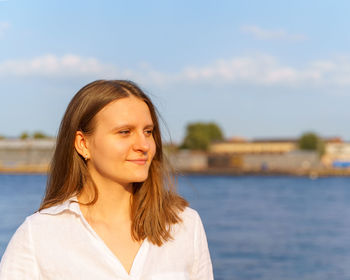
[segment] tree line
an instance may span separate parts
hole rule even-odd
[[[48,139],[53,138],[53,137],[46,134],[42,132],[38,131],[37,131],[33,133],[23,132],[21,133],[18,138],[22,140],[31,139]],[[6,139],[6,137],[2,135],[0,135],[0,139]]]

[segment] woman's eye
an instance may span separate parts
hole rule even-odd
[[[118,132],[120,133],[119,134],[125,135],[129,134],[130,131],[128,130],[123,130]]]
[[[147,130],[144,132],[148,135],[152,135],[153,131],[154,130]]]

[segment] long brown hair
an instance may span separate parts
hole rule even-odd
[[[45,195],[39,209],[40,210],[59,204],[73,196],[81,194],[86,183],[92,184],[94,197],[87,205],[93,205],[98,200],[98,191],[89,173],[84,159],[76,150],[74,144],[76,132],[80,131],[89,136],[93,133],[95,124],[94,119],[95,115],[110,102],[132,95],[142,100],[148,105],[154,126],[153,135],[156,146],[156,152],[150,166],[148,178],[143,183],[133,183],[133,192],[131,206],[131,218],[132,222],[131,231],[132,237],[139,241],[146,238],[154,244],[159,246],[172,238],[170,233],[171,225],[181,222],[179,214],[188,204],[186,200],[176,194],[173,175],[169,172],[162,149],[162,142],[157,112],[149,97],[133,82],[122,80],[98,80],[87,85],[77,92],[69,104],[62,120],[57,138],[56,147],[50,167]]]

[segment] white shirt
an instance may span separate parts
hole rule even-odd
[[[205,233],[200,217],[196,211],[187,207],[180,215],[183,222],[173,226],[172,231],[173,240],[165,243],[160,247],[151,243],[145,238],[134,260],[129,275],[117,258],[87,222],[81,212],[75,196],[61,204],[40,211],[26,218],[23,224],[19,227],[9,243],[0,263],[0,280],[30,279],[35,280],[41,279],[50,280],[75,280],[79,279],[88,280],[102,280],[106,279],[135,280],[213,280],[212,266]]]

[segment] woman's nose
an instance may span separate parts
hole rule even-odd
[[[139,150],[143,152],[147,152],[149,150],[150,146],[149,142],[146,136],[142,133],[137,135],[133,146],[134,150]]]

